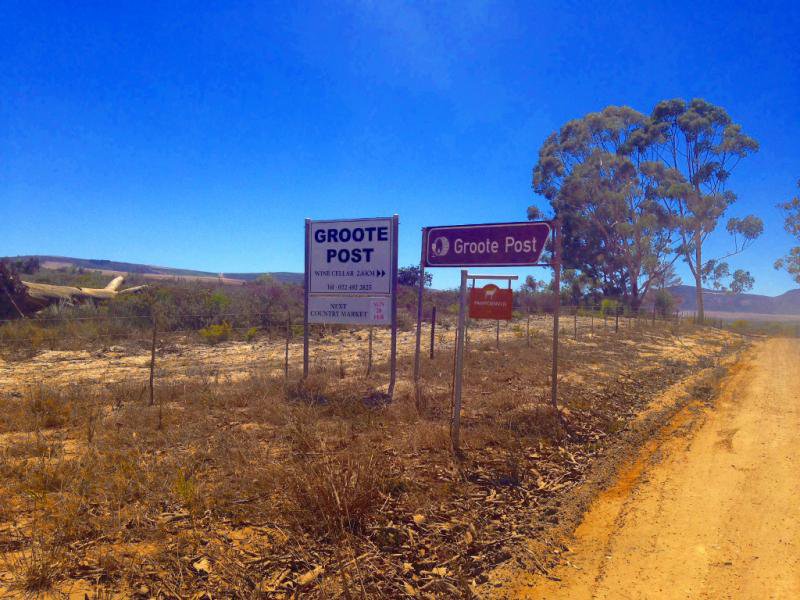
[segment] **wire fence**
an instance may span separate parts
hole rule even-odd
[[[256,376],[299,376],[303,354],[303,321],[297,317],[280,319],[269,313],[226,313],[209,318],[208,314],[182,315],[208,324],[196,327],[163,327],[157,315],[87,315],[38,318],[0,322],[0,387],[19,386],[21,382],[46,382],[60,384],[143,382],[152,390],[160,382],[193,379],[224,381]],[[389,330],[349,326],[312,325],[310,332],[311,371],[372,375],[384,373],[388,368]],[[586,339],[592,336],[611,335],[624,336],[667,325],[679,325],[684,318],[680,314],[635,313],[585,306],[562,306],[560,328],[563,341]],[[474,352],[512,344],[545,346],[552,333],[552,314],[544,312],[516,310],[513,321],[503,322],[469,320],[466,337],[467,350]],[[455,347],[455,315],[441,309],[437,322],[431,322],[435,312],[427,311],[421,355],[432,358],[440,353],[452,353]],[[405,368],[403,360],[413,356],[413,321],[399,334],[401,370]]]

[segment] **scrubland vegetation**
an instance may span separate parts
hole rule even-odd
[[[120,379],[99,368],[95,385],[65,385],[43,376],[3,392],[0,420],[0,590],[11,595],[69,592],[95,597],[181,598],[472,597],[489,584],[492,569],[515,555],[515,548],[532,537],[542,538],[563,519],[567,494],[591,475],[609,451],[623,442],[638,414],[661,389],[739,347],[739,338],[723,332],[660,321],[629,320],[616,331],[612,320],[578,318],[578,338],[574,339],[571,319],[564,321],[562,417],[548,405],[549,335],[546,317],[537,317],[528,338],[526,318],[503,327],[500,348],[495,349],[494,326],[471,325],[465,380],[462,460],[452,459],[449,433],[452,330],[444,317],[437,356],[423,361],[423,381],[417,390],[411,384],[411,333],[401,342],[400,377],[394,400],[387,402],[383,392],[387,378],[385,355],[378,354],[370,377],[361,362],[315,362],[310,378],[302,382],[295,362],[286,380],[280,370],[254,369],[239,379],[210,377],[199,364],[191,377],[159,377],[153,406],[144,392],[144,374]],[[218,310],[193,324],[214,327],[239,300],[231,289],[230,304],[219,303],[211,290],[191,307]],[[325,334],[343,347],[364,334],[342,328]],[[183,328],[180,314],[169,308],[164,320]],[[225,345],[246,344],[237,332]],[[179,292],[160,290],[161,298],[179,298]],[[16,368],[24,369],[27,360],[17,356]],[[138,311],[138,300],[123,309]],[[124,310],[113,303],[106,310]]]
[[[740,336],[675,320],[669,299],[656,294],[646,316],[633,317],[622,300],[597,298],[569,273],[561,297],[569,306],[562,322],[560,413],[548,403],[552,292],[531,279],[516,296],[515,321],[503,325],[498,347],[493,323],[469,325],[462,436],[464,455],[456,460],[451,453],[449,425],[456,293],[426,290],[425,317],[437,307],[436,357],[427,358],[427,325],[421,385],[411,385],[415,288],[403,285],[398,296],[401,331],[398,387],[392,400],[386,399],[386,333],[376,331],[373,366],[366,374],[366,331],[338,326],[313,328],[312,376],[300,378],[302,289],[267,279],[240,286],[161,281],[143,294],[118,298],[105,304],[49,309],[34,318],[0,324],[2,406],[0,421],[0,588],[6,595],[85,594],[90,598],[472,597],[486,594],[494,567],[524,555],[533,569],[544,570],[561,543],[553,532],[568,518],[572,491],[597,475],[607,454],[629,443],[640,413],[662,389],[741,347]],[[94,273],[39,271],[38,279],[101,286],[104,279]],[[154,402],[150,403],[147,378],[154,319],[157,324]],[[522,549],[530,539],[549,540],[539,555]]]

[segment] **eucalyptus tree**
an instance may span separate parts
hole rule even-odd
[[[703,283],[710,282],[718,289],[724,288],[722,282],[732,277],[730,288],[734,293],[752,288],[753,279],[747,271],[737,270],[732,275],[725,259],[745,250],[763,232],[763,222],[755,215],[729,219],[726,228],[733,237],[734,248],[722,256],[711,259],[704,258],[703,245],[737,197],[727,186],[731,173],[742,159],[758,150],[758,142],[743,133],[741,125],[734,123],[725,109],[701,99],[694,99],[690,102],[680,99],[660,101],[653,110],[647,126],[637,131],[630,141],[640,149],[649,152],[655,149],[658,157],[664,166],[681,173],[683,181],[677,182],[663,198],[664,205],[672,215],[680,240],[677,250],[688,266],[695,280],[698,318],[701,322],[704,316]]]
[[[675,260],[673,253],[675,218],[667,208],[667,195],[682,190],[680,174],[657,159],[656,148],[644,142],[651,131],[648,117],[628,107],[610,106],[601,111],[570,121],[546,139],[539,152],[538,161],[533,170],[533,189],[548,200],[562,225],[564,266],[582,271],[588,280],[595,281],[605,296],[622,297],[636,310],[652,284],[659,281]]]
[[[775,269],[784,269],[791,275],[795,282],[800,283],[800,194],[792,199],[777,205],[785,214],[784,227],[788,233],[796,238],[799,245],[791,248],[789,254],[775,262]],[[799,179],[797,185],[800,190],[800,181]]]

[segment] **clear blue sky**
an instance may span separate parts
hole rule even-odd
[[[731,215],[757,212],[765,221],[766,235],[732,264],[753,271],[757,293],[777,294],[792,287],[789,277],[772,269],[772,262],[791,245],[774,203],[792,197],[800,171],[800,13],[797,2],[775,3],[457,2],[431,3],[380,0],[331,2],[2,2],[0,13],[0,255],[37,253],[112,259],[215,271],[302,271],[303,219],[401,215],[401,265],[418,261],[421,226],[469,222],[524,220],[526,207],[537,200],[530,188],[530,172],[543,139],[567,120],[612,104],[626,104],[647,113],[662,98],[699,96],[725,107],[761,145],[760,153],[742,163],[730,182],[740,198]],[[436,271],[435,286],[454,286],[457,273]],[[711,240],[709,256],[728,247],[722,234]]]

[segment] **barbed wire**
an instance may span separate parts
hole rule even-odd
[[[151,336],[141,337],[141,329],[151,330],[153,323],[149,316],[112,315],[93,315],[95,316],[39,319],[29,319],[29,323],[35,324],[56,322],[64,327],[44,327],[39,330],[43,332],[41,339],[15,339],[14,334],[6,333],[0,328],[0,346],[11,347],[29,347],[33,345],[54,348],[76,342],[90,343],[114,339],[124,342],[142,344],[152,344]],[[274,319],[274,313],[240,313],[228,312],[211,316],[196,313],[181,315],[176,319],[202,318],[218,322],[203,326],[173,329],[165,327],[156,331],[160,339],[183,335],[201,335],[210,326],[224,325],[218,321],[229,318],[249,319],[248,323],[241,325],[228,325],[224,331],[217,333],[208,331],[210,337],[253,331],[260,336],[265,335],[271,338],[285,338],[287,328],[291,339],[295,337],[295,329],[303,323],[293,319]],[[562,317],[594,317],[650,320],[653,313],[619,314],[609,314],[597,306],[592,307],[567,305],[562,307]],[[92,321],[104,325],[118,321],[122,321],[139,320],[143,326],[135,329],[119,330],[102,329],[97,333],[91,333],[68,331],[74,321],[84,323]],[[514,319],[521,324],[527,318],[552,318],[552,313],[545,311],[528,311],[521,314],[517,311],[520,318]],[[493,328],[495,323],[471,320],[470,329]],[[443,331],[448,331],[448,315],[438,319]],[[369,326],[333,325],[332,329],[352,329],[357,326],[364,330]],[[656,315],[658,321],[675,321],[673,316]],[[328,325],[310,324],[313,331],[325,330]],[[5,319],[1,323],[22,322],[18,319],[14,320]],[[263,317],[269,317],[270,321],[264,324]]]
[[[15,322],[29,322],[33,323],[52,322],[64,322],[94,320],[122,320],[135,319],[146,320],[148,323],[152,321],[152,315],[93,315],[91,316],[85,316],[41,317],[27,317],[24,319],[17,318],[11,319],[0,319],[0,323]],[[218,314],[200,313],[180,314],[174,315],[174,318],[180,319],[191,318],[199,318],[212,319],[245,316],[253,318],[274,316],[274,313],[256,313],[249,312],[245,313],[222,313]]]

